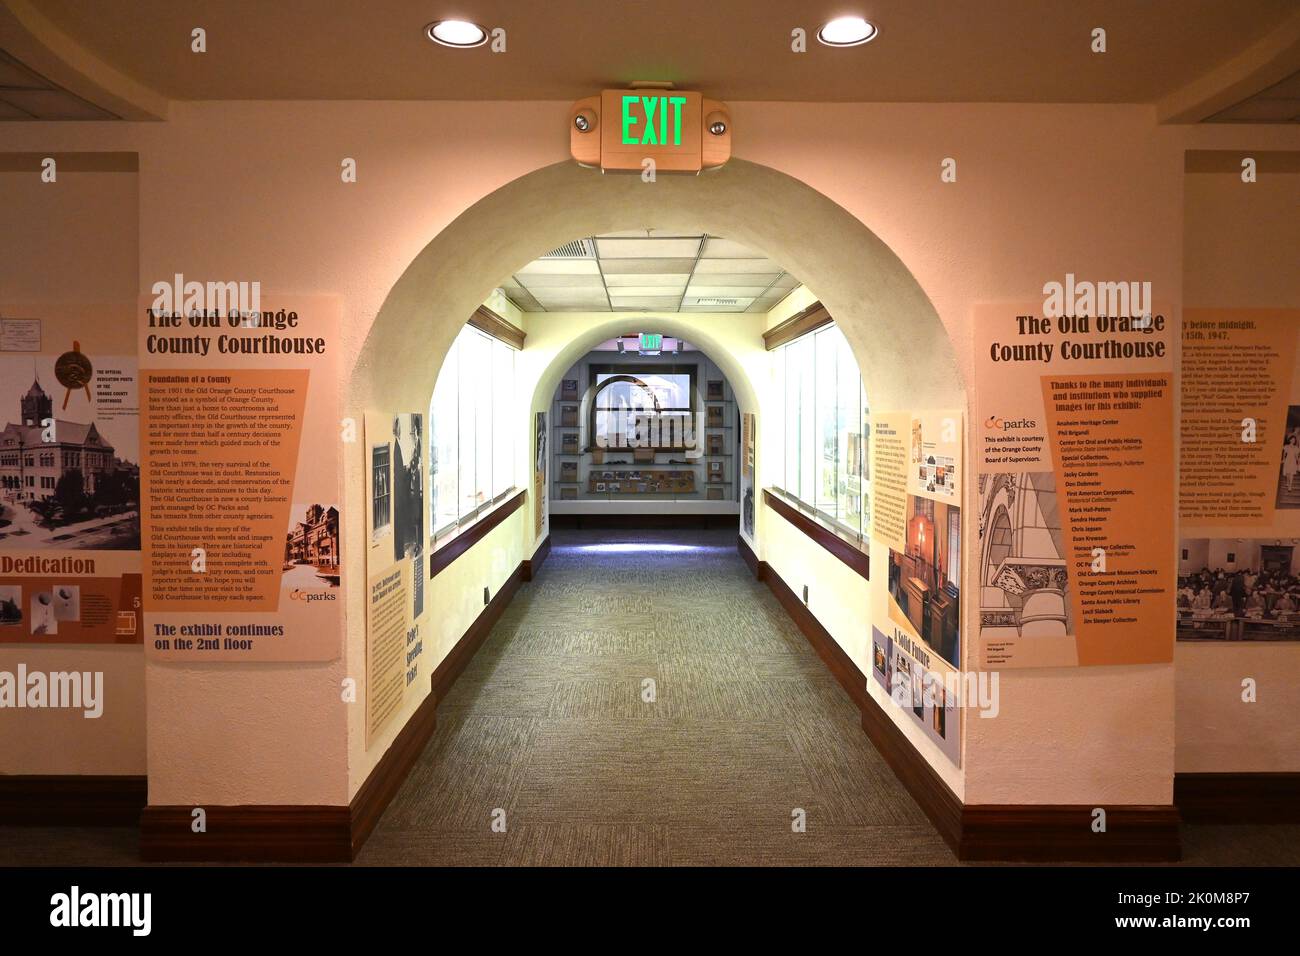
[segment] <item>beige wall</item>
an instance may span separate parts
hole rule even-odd
[[[1175,763],[1178,772],[1300,772],[1300,726],[1294,718],[1300,710],[1300,643],[1219,645],[1184,641],[1176,646],[1177,686],[1177,733]],[[1257,183],[1243,184],[1239,170],[1220,173],[1189,173],[1185,178],[1184,269],[1186,307],[1300,308],[1300,272],[1296,269],[1300,242],[1300,173],[1277,173],[1275,163],[1261,156]],[[1240,554],[1238,567],[1257,549],[1229,542],[1212,541],[1206,555],[1212,569],[1223,563],[1214,557],[1232,549]],[[1269,528],[1244,526],[1222,532],[1225,538],[1267,539]],[[1259,687],[1255,703],[1243,702],[1242,680],[1252,678]],[[1294,153],[1288,168],[1297,169]]]
[[[1277,128],[1158,128],[1148,108],[1091,106],[782,104],[732,103],[737,158],[770,167],[809,185],[872,230],[919,282],[920,297],[874,259],[853,258],[797,215],[754,195],[749,212],[729,203],[708,213],[737,224],[731,236],[770,252],[814,287],[842,321],[876,408],[963,405],[975,360],[969,315],[975,302],[1037,298],[1044,282],[1071,272],[1081,276],[1151,280],[1161,309],[1176,315],[1181,299],[1182,153],[1189,146],[1300,146],[1300,130]],[[566,103],[176,103],[166,124],[11,124],[14,149],[138,149],[140,153],[140,286],[176,272],[203,278],[259,280],[268,294],[337,293],[345,302],[345,346],[358,365],[339,389],[350,415],[373,403],[425,410],[437,366],[471,302],[482,301],[508,268],[477,272],[483,262],[522,262],[570,238],[573,223],[672,226],[685,221],[687,207],[673,198],[724,189],[749,175],[741,162],[715,175],[648,185],[609,176],[608,190],[651,189],[669,222],[614,222],[614,216],[555,215],[540,230],[522,228],[546,207],[520,209],[519,230],[501,229],[464,248],[437,247],[442,273],[466,276],[453,298],[421,298],[397,281],[427,245],[473,203],[519,177],[567,158]],[[343,803],[378,753],[357,751],[358,718],[339,702],[339,681],[360,674],[361,590],[348,588],[348,655],[328,665],[148,665],[151,727],[149,754],[152,802]],[[961,790],[971,803],[1168,803],[1174,751],[1173,666],[1030,671],[1004,675],[1000,718],[967,722]],[[361,540],[360,465],[346,473],[344,547]],[[382,307],[410,318],[385,334],[383,351],[367,346],[367,333]],[[430,596],[455,607],[457,588],[475,587],[484,570],[472,558],[460,582]],[[487,545],[509,561],[531,552],[530,524],[518,542]],[[393,360],[428,368],[428,375],[385,379]],[[946,156],[958,160],[958,182],[941,184],[938,164]],[[852,652],[850,615],[826,611]],[[359,183],[339,183],[342,158],[357,159]],[[936,311],[951,344],[937,342],[925,319]],[[543,318],[529,317],[530,347],[543,341]],[[569,170],[564,181],[580,189],[587,171]],[[174,720],[183,704],[207,720]],[[760,546],[768,561],[781,532]],[[969,481],[964,513],[976,514]],[[837,253],[841,266],[823,273]]]

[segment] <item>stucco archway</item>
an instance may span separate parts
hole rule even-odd
[[[513,181],[475,203],[428,243],[394,285],[375,319],[352,374],[348,403],[357,411],[368,407],[424,407],[431,369],[437,369],[459,328],[500,280],[536,256],[575,237],[645,226],[663,230],[704,231],[742,242],[778,262],[815,290],[847,336],[876,406],[946,408],[964,406],[964,388],[948,335],[927,296],[899,258],[859,220],[819,193],[783,172],[735,159],[722,169],[693,177],[664,175],[652,184],[630,175],[604,175],[568,162],[548,166]],[[923,365],[926,375],[916,376],[917,364]]]
[[[949,336],[928,297],[900,259],[858,219],[824,196],[789,175],[757,164],[733,159],[725,168],[698,176],[662,175],[652,184],[630,175],[607,175],[566,162],[548,166],[506,184],[469,207],[428,243],[396,281],[376,316],[345,388],[346,414],[358,421],[366,410],[427,410],[438,369],[466,320],[502,280],[528,262],[576,237],[640,228],[721,235],[749,246],[780,264],[815,291],[840,326],[854,352],[874,409],[965,409],[965,390]],[[700,322],[678,315],[654,317],[657,331],[685,336],[713,358],[732,382],[742,408],[757,408],[756,382]],[[569,357],[626,328],[628,313],[612,313],[578,337],[537,353],[535,404],[548,387],[553,391]],[[365,582],[365,549],[348,543],[364,541],[364,469],[344,468],[344,544],[347,580]],[[364,670],[365,587],[347,588],[348,667]],[[350,772],[364,769],[359,718],[350,720]],[[530,521],[523,542],[525,558],[536,547]],[[883,576],[886,551],[871,557]],[[533,329],[544,329],[545,314],[539,314]],[[526,357],[537,341],[530,331]]]

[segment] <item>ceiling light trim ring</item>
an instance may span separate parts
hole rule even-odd
[[[861,17],[852,16],[836,17],[822,25],[817,32],[817,39],[824,45],[836,48],[859,46],[874,40],[879,34],[879,30],[874,23]],[[835,28],[846,30],[851,27],[855,27],[866,32],[861,35],[852,34],[849,39],[836,39],[828,38],[827,31],[836,32]]]
[[[486,28],[475,22],[456,18],[445,18],[428,23],[425,28],[425,36],[433,42],[441,46],[456,49],[470,49],[485,45],[488,39],[488,32]],[[460,39],[448,38],[444,29],[444,37],[437,34],[438,28],[444,26],[456,28],[470,28],[477,33],[477,38],[472,40]],[[464,35],[469,36],[469,30]]]

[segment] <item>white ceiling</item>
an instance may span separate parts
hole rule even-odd
[[[777,263],[734,241],[712,236],[640,230],[613,233],[576,240],[524,266],[501,285],[506,295],[524,312],[580,311],[585,312],[766,312],[801,283]]]

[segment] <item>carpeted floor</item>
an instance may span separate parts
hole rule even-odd
[[[862,733],[857,710],[764,585],[754,581],[735,550],[735,532],[564,532],[555,532],[553,551],[536,581],[522,587],[485,644],[439,708],[437,732],[356,861],[362,865],[646,865],[745,864],[952,865],[956,859]],[[130,865],[137,862],[135,830],[0,828],[0,864]],[[1191,864],[1284,865],[1300,860],[1300,827],[1184,827],[1185,862]],[[792,811],[806,812],[807,832],[792,832]],[[491,828],[497,810],[505,811],[505,833]],[[648,680],[653,680],[654,701],[644,699]]]
[[[764,585],[755,582],[736,553],[734,532],[556,532],[554,548],[537,580],[521,589],[493,633],[440,708],[437,735],[358,858],[359,863],[564,864],[889,864],[952,863],[954,857],[863,735],[858,712]],[[806,812],[807,832],[792,832],[793,810]],[[506,833],[491,831],[492,813],[505,811]],[[646,681],[653,681],[654,701],[646,701]]]

